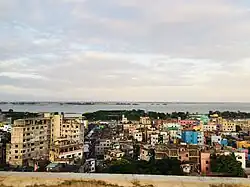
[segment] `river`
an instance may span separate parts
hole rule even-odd
[[[136,103],[139,105],[125,105],[107,104],[85,105],[66,105],[68,104],[61,105],[56,103],[48,104],[43,103],[41,104],[30,105],[28,104],[21,105],[7,104],[0,104],[0,108],[4,111],[11,109],[15,111],[22,112],[22,111],[29,112],[56,112],[75,113],[79,113],[92,112],[100,110],[123,110],[140,109],[148,111],[152,111],[170,113],[170,112],[179,111],[194,113],[198,112],[199,113],[207,113],[211,110],[212,111],[218,110],[219,111],[235,111],[250,112],[250,103],[169,103],[166,105],[162,104],[142,103]]]

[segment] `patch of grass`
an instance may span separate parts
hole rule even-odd
[[[46,184],[38,185],[38,184],[26,186],[27,187],[125,187],[115,184],[108,183],[104,181],[92,180],[87,181],[79,180],[68,180],[59,184],[51,185],[44,185]],[[154,187],[154,186],[150,184],[143,185],[137,180],[135,180],[130,183],[132,183],[132,187]],[[13,186],[6,186],[2,184],[0,184],[1,187],[15,187]]]
[[[139,181],[135,179],[136,180],[134,180],[131,182],[133,186],[131,187],[155,187],[151,184],[148,184],[144,185],[140,184],[140,181]]]

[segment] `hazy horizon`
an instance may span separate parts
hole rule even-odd
[[[250,39],[250,2],[242,0],[192,0],[188,1],[178,0],[173,1],[167,0],[104,0],[44,0],[40,1],[28,0],[6,0],[0,2],[0,99],[6,101],[32,100],[43,101],[80,101],[116,101],[123,102],[127,101],[136,102],[140,101],[147,102],[200,102],[204,103],[215,102],[223,103],[228,102],[246,103],[250,102]]]

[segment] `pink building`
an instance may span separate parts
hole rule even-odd
[[[192,125],[198,122],[195,120],[178,120],[179,121],[177,122],[183,126],[190,125]]]
[[[205,174],[209,174],[211,171],[210,164],[211,162],[210,157],[210,153],[208,152],[201,152],[201,157],[199,158],[201,158],[200,162],[202,163],[200,163],[201,169],[201,173],[207,175]]]

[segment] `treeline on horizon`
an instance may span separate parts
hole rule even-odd
[[[109,111],[103,110],[98,111],[89,113],[84,113],[83,115],[89,120],[95,121],[96,120],[121,120],[122,115],[124,115],[131,121],[137,120],[137,121],[142,117],[149,117],[152,119],[160,119],[164,120],[169,119],[174,119],[181,118],[182,120],[187,119],[192,115],[197,115],[198,113],[180,112],[165,113],[161,112],[157,112],[151,111],[147,112],[144,110],[113,110]],[[212,112],[214,111],[209,111],[208,116],[215,114],[218,114],[219,117],[222,117],[226,119],[250,119],[250,113],[237,111],[239,112],[224,111],[222,112],[218,111]]]
[[[101,110],[94,112],[92,112],[84,113],[83,116],[87,117],[85,118],[91,121],[104,120],[102,121],[109,120],[121,120],[123,114],[124,116],[128,118],[128,120],[132,121],[137,120],[137,121],[142,117],[149,117],[152,119],[160,119],[164,120],[169,119],[174,119],[181,118],[182,120],[187,119],[189,119],[192,115],[196,115],[199,113],[179,112],[166,113],[160,112],[148,111],[148,112],[144,110],[138,110],[132,109],[134,110]],[[224,112],[216,111],[209,111],[207,115],[209,116],[215,114],[226,119],[250,119],[250,113],[238,111],[239,112],[227,111],[222,111]],[[2,113],[6,115],[6,117],[11,117],[12,119],[13,120],[27,118],[33,117],[37,117],[39,113],[31,112],[17,112],[12,109],[10,109],[7,111],[2,111],[0,108],[0,113]]]

